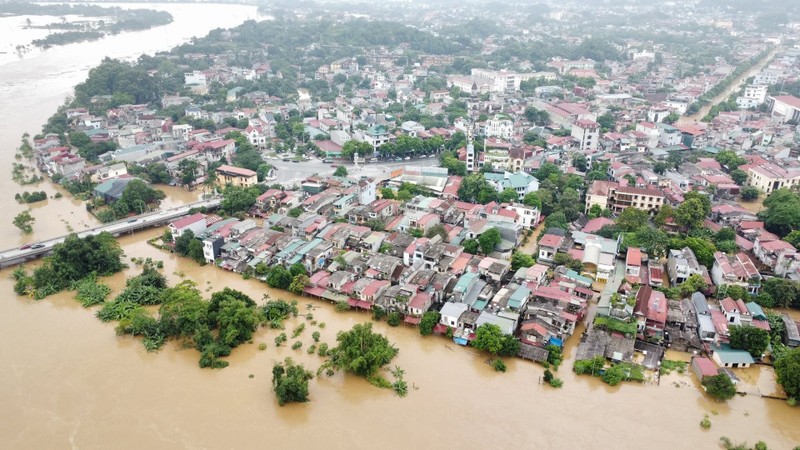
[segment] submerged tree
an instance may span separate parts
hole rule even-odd
[[[305,369],[302,364],[295,364],[291,358],[286,358],[283,363],[276,363],[272,370],[273,378],[272,382],[274,391],[278,399],[278,403],[282,406],[290,402],[308,402],[308,381],[313,378],[313,374]]]

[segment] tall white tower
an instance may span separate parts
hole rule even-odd
[[[467,131],[466,161],[466,169],[469,174],[475,171],[476,164],[475,163],[475,150],[473,142],[473,132],[472,125],[470,124]]]

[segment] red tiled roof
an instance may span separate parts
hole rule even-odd
[[[701,377],[716,376],[718,373],[718,369],[714,362],[710,359],[705,357],[695,357],[692,362],[699,368]]]
[[[641,249],[634,247],[629,247],[627,252],[626,259],[626,264],[632,266],[641,266]]]
[[[171,224],[175,229],[180,230],[201,220],[205,220],[205,215],[201,213],[197,213],[192,215],[179,219],[171,223]]]
[[[556,235],[549,234],[545,234],[542,238],[539,243],[540,246],[550,247],[555,248],[559,247],[563,241],[564,237]]]

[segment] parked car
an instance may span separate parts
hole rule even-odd
[[[37,243],[39,244],[34,244],[29,247],[32,249],[37,249],[45,247],[45,245],[43,244]]]
[[[377,158],[373,158],[369,161],[372,163],[377,163],[378,161],[378,159]]]
[[[31,243],[27,243],[29,244],[26,244],[20,247],[20,251],[21,250],[29,249],[30,248],[32,244]]]

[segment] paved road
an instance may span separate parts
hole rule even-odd
[[[283,161],[279,159],[267,159],[267,162],[276,168],[275,174],[276,180],[271,183],[279,183],[287,187],[299,182],[307,177],[315,174],[322,175],[332,175],[337,164],[325,163],[318,159],[297,163]],[[430,158],[420,158],[407,161],[389,163],[384,161],[376,163],[359,164],[359,169],[356,171],[352,162],[343,164],[347,169],[350,176],[369,176],[378,179],[387,177],[391,171],[408,165],[429,167],[439,165],[437,156]]]
[[[76,233],[79,238],[91,235],[96,235],[102,232],[107,232],[118,235],[156,226],[188,214],[189,210],[193,208],[216,208],[221,203],[221,199],[215,198],[168,209],[145,214],[119,221],[106,224],[90,229]],[[55,245],[64,241],[66,235],[33,244],[38,248],[15,248],[0,252],[0,267],[4,267],[42,256],[50,252]]]

